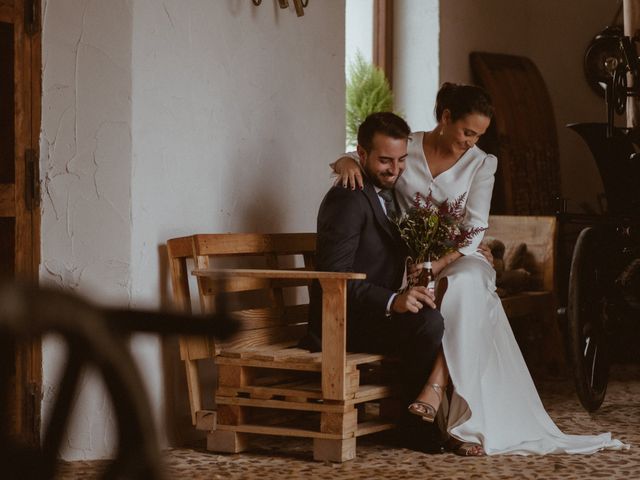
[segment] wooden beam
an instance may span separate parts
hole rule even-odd
[[[323,292],[322,317],[322,390],[324,399],[329,400],[343,401],[347,392],[346,379],[346,279],[319,279]]]
[[[394,20],[393,16],[394,6],[394,0],[374,0],[374,10],[373,19],[374,17],[373,46],[373,63],[384,71],[391,87],[393,87],[393,40],[394,36],[393,25]]]

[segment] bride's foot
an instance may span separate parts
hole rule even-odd
[[[465,456],[485,456],[486,454],[482,446],[478,444],[466,442],[463,442],[458,448],[453,451],[456,455]]]
[[[463,442],[457,439],[450,438],[447,444],[447,448],[455,454],[462,456],[485,456],[486,454],[482,446],[482,445],[470,442]]]
[[[408,410],[410,413],[421,417],[424,421],[432,423],[434,422],[438,409],[442,400],[442,386],[435,384],[429,384],[426,386],[431,388],[437,397],[437,402],[430,400],[427,398],[417,399],[408,406]],[[422,398],[428,395],[423,392]]]

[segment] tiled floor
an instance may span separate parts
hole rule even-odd
[[[589,415],[579,404],[570,381],[566,380],[547,381],[541,386],[542,398],[551,416],[566,433],[598,433],[610,431],[618,438],[632,445],[629,451],[602,452],[588,456],[566,455],[536,456],[499,456],[476,458],[461,458],[450,453],[430,455],[399,448],[391,448],[381,443],[380,438],[370,437],[358,441],[358,459],[341,464],[319,463],[312,460],[311,442],[307,440],[291,440],[268,437],[257,439],[250,452],[237,455],[221,455],[198,449],[172,449],[164,452],[165,468],[168,479],[210,480],[217,479],[333,479],[514,479],[518,478],[543,479],[640,479],[640,366],[617,366],[612,373],[605,402],[599,411]],[[81,479],[98,478],[105,462],[71,462],[61,466],[59,479]]]

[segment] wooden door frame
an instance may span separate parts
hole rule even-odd
[[[42,37],[41,0],[27,0],[30,10],[30,40],[28,44],[28,64],[30,91],[30,132],[29,136],[33,167],[31,182],[32,211],[31,218],[31,243],[30,276],[34,283],[39,283],[41,216],[40,187],[40,152],[39,145],[41,128],[42,96]],[[28,353],[27,388],[32,403],[26,414],[26,426],[32,433],[27,437],[30,442],[40,444],[41,425],[42,379],[42,345],[41,338],[32,340]]]
[[[40,234],[39,151],[39,140],[41,121],[41,74],[42,70],[41,25],[41,0],[0,0],[0,16],[13,18],[14,32],[14,71],[15,181],[15,276],[17,280],[37,284],[40,260]],[[40,337],[16,345],[16,410],[15,430],[21,440],[31,445],[39,445],[40,441],[42,381],[42,347]]]
[[[393,87],[393,66],[394,10],[394,0],[374,0],[373,21],[373,63],[383,71],[392,89]]]

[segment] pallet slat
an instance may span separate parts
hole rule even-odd
[[[283,400],[261,399],[256,399],[236,397],[228,397],[216,395],[215,400],[217,405],[232,405],[259,408],[270,408],[288,410],[293,410],[317,412],[338,413],[344,413],[352,407],[348,405],[337,403],[335,404],[323,403],[294,402]]]
[[[193,235],[197,246],[196,255],[222,256],[231,255],[262,255],[276,252],[282,255],[294,254],[306,252],[314,255],[316,246],[316,235],[312,233],[258,234],[249,233],[239,234],[203,234]]]
[[[287,436],[296,437],[332,439],[339,439],[356,437],[387,430],[394,428],[396,425],[390,422],[373,420],[358,424],[356,432],[345,434],[347,435],[324,433],[315,430],[292,427],[282,427],[250,424],[232,425],[218,425],[216,430],[227,431],[232,431],[246,433]]]
[[[271,288],[287,288],[308,286],[310,283],[310,279],[275,279],[261,278],[239,277],[235,278],[231,277],[224,278],[223,282],[204,277],[202,287],[204,295],[216,295],[222,293],[233,293],[258,290],[263,290]],[[303,268],[293,270],[300,271],[305,271]]]
[[[319,381],[315,382],[306,382],[298,384],[292,383],[288,385],[260,386],[219,387],[216,392],[216,399],[225,398],[220,404],[228,404],[232,398],[241,398],[247,400],[253,400],[261,402],[278,396],[283,397],[296,398],[296,400],[273,400],[279,402],[285,402],[292,405],[288,408],[294,409],[307,410],[299,405],[311,400],[318,400],[322,398],[322,394]],[[344,400],[344,405],[353,405],[390,397],[393,393],[393,387],[389,385],[379,385],[369,384],[359,386],[354,392],[352,398]],[[243,394],[252,396],[254,398],[238,397]],[[273,406],[269,408],[286,408]],[[314,407],[310,410],[320,411]]]
[[[224,349],[228,351],[236,349],[244,349],[255,348],[266,345],[287,342],[297,342],[307,331],[307,324],[301,324],[299,325],[293,325],[275,326],[245,331],[225,342],[216,342],[216,354]]]
[[[216,356],[216,363],[223,365],[232,365],[267,368],[279,368],[297,370],[320,371],[322,355],[321,352],[309,353],[309,355],[295,355],[291,357],[286,356],[282,357],[274,356],[273,360],[263,360],[254,358],[251,354],[251,349],[241,350],[240,354],[234,353],[236,349],[227,349],[225,356]],[[380,354],[352,353],[348,353],[346,361],[346,366],[352,368],[360,364],[376,362],[384,359],[384,355]],[[244,353],[245,358],[241,358]]]

